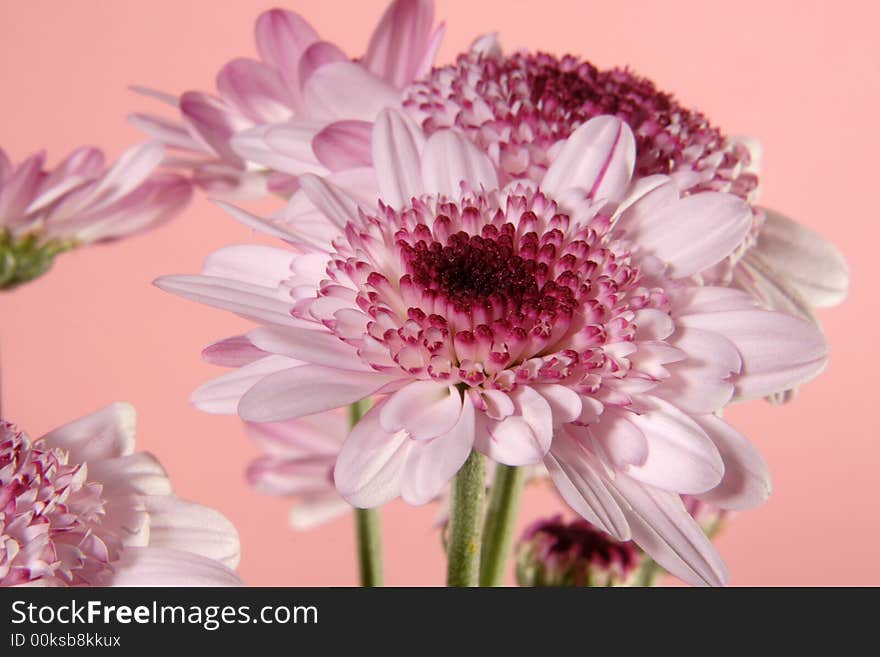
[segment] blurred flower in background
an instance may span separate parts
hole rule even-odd
[[[40,276],[50,268],[57,254],[92,243],[115,240],[156,226],[172,218],[186,206],[191,196],[191,186],[187,178],[181,175],[156,170],[163,158],[164,148],[157,142],[149,142],[130,149],[109,169],[105,166],[105,155],[97,148],[83,147],[75,150],[53,169],[45,168],[45,153],[37,152],[15,166],[0,148],[0,290],[12,288]]]
[[[134,451],[135,411],[129,404],[117,403],[60,427],[33,441],[12,423],[0,419],[0,586],[233,586],[242,584],[233,570],[237,566],[240,552],[238,534],[229,521],[216,510],[176,498],[164,469],[151,454]]]

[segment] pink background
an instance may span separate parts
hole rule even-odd
[[[761,402],[733,409],[728,416],[758,444],[774,472],[775,494],[765,507],[739,516],[718,541],[736,584],[880,584],[878,484],[880,449],[877,414],[878,318],[877,285],[880,268],[877,208],[865,202],[876,189],[880,55],[877,7],[868,2],[741,1],[723,11],[704,1],[438,1],[438,14],[449,26],[439,60],[443,64],[480,32],[498,30],[505,45],[581,54],[604,66],[627,64],[705,112],[729,132],[757,135],[765,146],[763,201],[800,219],[838,244],[849,258],[853,283],[847,304],[822,313],[833,355],[825,375],[805,388],[793,404],[778,409]],[[158,231],[123,243],[62,256],[49,276],[0,298],[4,413],[35,435],[117,399],[133,402],[139,410],[139,448],[154,451],[167,467],[180,495],[221,508],[239,527],[243,546],[241,574],[254,585],[342,585],[356,583],[351,522],[346,517],[310,533],[298,534],[286,528],[287,501],[255,495],[243,482],[243,466],[257,453],[234,418],[204,415],[187,405],[188,392],[219,370],[199,361],[201,346],[247,327],[243,320],[172,297],[149,285],[160,274],[197,272],[204,257],[218,246],[251,240],[250,232],[200,197],[178,221]],[[0,5],[0,143],[16,160],[45,145],[54,161],[78,144],[93,143],[116,155],[140,136],[123,119],[129,111],[151,109],[153,104],[126,91],[127,84],[139,83],[174,92],[211,87],[214,73],[228,58],[253,54],[252,22],[268,2],[194,0],[104,1],[1,0]],[[429,528],[435,510],[394,504],[383,512],[389,584],[440,584],[445,570],[437,537]],[[361,53],[385,0],[300,0],[289,4],[354,56]],[[531,518],[559,507],[547,489],[529,492],[522,517]]]

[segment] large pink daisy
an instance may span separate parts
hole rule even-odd
[[[313,152],[309,145],[325,125],[344,119],[353,121],[354,130],[359,129],[358,122],[372,121],[383,107],[400,105],[402,88],[430,71],[444,28],[433,29],[434,6],[432,0],[393,0],[373,32],[364,55],[354,61],[336,45],[322,39],[303,16],[276,8],[261,14],[254,29],[259,60],[240,58],[230,61],[218,73],[216,83],[218,95],[190,90],[179,97],[144,89],[139,90],[178,109],[183,123],[152,115],[136,114],[130,118],[137,127],[179,152],[169,163],[191,171],[195,182],[215,193],[238,197],[259,197],[269,190],[286,194],[297,186],[294,178],[285,174],[305,172],[324,173],[328,172],[320,147]]]
[[[62,426],[33,441],[11,423],[0,420],[0,586],[234,586],[242,584],[233,570],[239,561],[239,536],[229,521],[215,510],[176,498],[164,469],[151,454],[134,451],[135,411],[130,405],[118,403]]]
[[[826,363],[826,344],[819,330],[801,319],[757,308],[751,297],[737,290],[695,285],[692,276],[729,256],[751,228],[752,211],[738,196],[705,191],[684,197],[670,178],[656,175],[630,184],[636,160],[635,139],[626,124],[614,117],[593,118],[571,134],[541,180],[500,187],[493,162],[457,131],[439,130],[427,138],[402,115],[389,110],[379,115],[373,134],[372,153],[381,199],[378,205],[361,204],[341,188],[313,175],[301,176],[302,190],[339,234],[329,246],[303,254],[267,247],[232,247],[211,256],[202,275],[165,277],[156,283],[165,290],[246,316],[264,325],[226,345],[249,361],[215,388],[214,400],[253,422],[278,421],[315,414],[378,395],[378,401],[349,434],[334,469],[337,489],[355,507],[377,506],[399,496],[413,505],[428,502],[438,494],[475,448],[507,466],[545,463],[564,499],[586,519],[619,540],[634,539],[665,568],[692,583],[721,584],[727,579],[722,561],[682,503],[681,494],[696,495],[721,507],[746,508],[763,502],[770,490],[766,467],[747,440],[716,415],[727,403],[782,391],[815,376]]]

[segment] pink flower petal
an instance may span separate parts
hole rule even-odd
[[[227,63],[219,72],[217,78],[217,88],[222,98],[238,110],[241,114],[258,123],[279,123],[290,119],[293,113],[291,108],[293,100],[279,73],[275,70],[257,61],[242,58],[238,58]]]
[[[411,446],[415,443],[404,432],[388,433],[382,429],[379,420],[382,406],[380,402],[364,415],[348,436],[337,459],[334,471],[334,478],[338,492],[351,504],[360,508],[371,508],[387,503],[400,495],[401,481]]]
[[[278,172],[296,175],[307,173],[325,174],[327,170],[317,159],[311,147],[311,141],[324,126],[324,122],[306,121],[293,121],[288,123],[263,125],[239,132],[230,138],[229,143],[236,154],[247,161],[259,164]]]
[[[255,41],[261,59],[268,64],[282,71],[296,71],[300,57],[307,47],[319,39],[318,34],[310,24],[297,13],[280,9],[272,9],[261,14],[255,24]]]
[[[644,465],[648,457],[649,446],[644,433],[630,420],[634,413],[609,407],[604,410],[597,423],[590,425],[589,432],[612,465],[616,468],[623,469],[631,465],[639,466]]]
[[[163,587],[213,587],[242,586],[243,582],[232,570],[217,561],[186,551],[155,547],[131,547],[124,550],[120,559],[113,563],[114,574],[110,583],[114,586]]]
[[[686,277],[704,270],[730,255],[745,238],[751,226],[752,214],[748,205],[736,196],[714,192],[701,192],[683,198],[645,215],[642,222],[631,221],[627,223],[627,228],[635,242],[647,253],[654,255],[669,264],[669,273],[674,277]]]
[[[412,439],[428,439],[448,433],[457,423],[462,412],[462,396],[454,387],[444,386],[432,380],[412,382],[393,394],[383,406],[379,422],[386,432],[407,431]]]
[[[325,166],[332,171],[371,166],[372,162],[371,144],[372,136],[372,124],[362,121],[339,121],[329,125],[316,135],[312,141],[312,148],[318,160]]]
[[[742,510],[753,508],[762,504],[768,499],[771,491],[771,480],[768,466],[748,439],[714,414],[693,417],[719,449],[725,465],[725,474],[718,486],[699,496],[701,500],[723,509]]]
[[[516,405],[516,413],[500,421],[494,421],[482,414],[478,415],[475,447],[497,462],[513,466],[529,465],[539,463],[550,448],[553,435],[553,417],[549,403],[533,389],[524,386],[510,395]]]
[[[299,361],[276,355],[271,355],[247,364],[219,377],[214,378],[197,388],[190,396],[190,402],[201,411],[214,414],[225,414],[232,415],[237,414],[239,403],[244,394],[258,382],[268,375],[300,365]]]
[[[349,222],[358,218],[358,203],[342,189],[320,177],[309,174],[300,176],[299,181],[302,191],[314,205],[319,210],[339,228],[344,228]]]
[[[263,378],[244,394],[239,404],[239,413],[244,419],[256,422],[267,422],[291,419],[340,407],[365,399],[396,380],[400,376],[353,370],[349,371],[315,365],[304,365],[275,373]]]
[[[544,463],[560,494],[569,506],[592,524],[621,541],[630,540],[630,530],[622,510],[609,491],[599,473],[603,472],[603,467],[596,457],[585,445],[570,434],[567,427],[556,435],[550,452],[545,456]]]
[[[180,108],[185,120],[202,140],[221,158],[226,161],[240,164],[241,160],[231,148],[229,144],[230,138],[237,133],[251,127],[251,123],[221,100],[200,92],[186,92],[180,98]]]
[[[240,547],[238,533],[230,521],[216,510],[171,496],[160,496],[151,495],[143,497],[143,501],[150,518],[149,533],[150,547],[173,549],[196,554],[219,562],[230,568],[235,568],[238,564],[240,556]]]
[[[104,486],[106,495],[110,497],[138,494],[143,495],[170,495],[172,491],[170,482],[164,469],[154,456],[145,452],[138,452],[114,458],[95,461],[88,464],[89,480],[100,483]]]
[[[309,116],[331,120],[342,120],[346,119],[372,121],[385,108],[397,106],[400,98],[393,88],[371,74],[361,65],[350,62],[336,62],[323,65],[315,71],[305,83],[303,94]]]
[[[580,417],[582,410],[582,404],[580,396],[570,388],[562,385],[554,384],[546,384],[533,386],[536,391],[547,401],[551,408],[554,425],[562,424],[572,422]]]
[[[319,41],[312,44],[305,50],[299,63],[299,82],[301,86],[305,85],[314,72],[324,65],[336,62],[350,62],[348,57],[337,45],[324,41]]]
[[[650,400],[648,408],[638,413],[632,413],[627,419],[641,431],[647,442],[647,457],[642,465],[635,465],[626,469],[627,474],[640,482],[666,490],[687,494],[703,493],[719,484],[724,472],[724,464],[716,446],[695,421],[669,403],[655,398]]]
[[[248,337],[259,350],[282,355],[307,363],[346,370],[367,370],[367,366],[360,360],[354,347],[343,342],[335,335],[322,327],[316,326],[316,330],[294,329],[279,327],[258,328],[249,332]]]
[[[128,403],[114,403],[100,410],[68,423],[49,432],[43,438],[46,444],[68,451],[71,462],[87,462],[123,456],[133,453],[135,441],[136,417],[135,409]]]
[[[399,89],[409,84],[414,78],[428,45],[434,16],[434,4],[432,0],[394,0],[383,15],[372,36],[363,60],[366,67],[373,73]]]
[[[616,200],[621,198],[630,181],[635,166],[635,140],[629,127],[618,118],[610,116],[600,116],[588,121],[572,133],[551,165],[540,184],[541,189],[551,195],[558,195],[575,188],[583,190],[592,199]]]
[[[454,426],[447,433],[427,440],[413,441],[400,483],[401,496],[406,503],[414,505],[425,504],[435,499],[458,471],[467,459],[474,443],[475,427],[475,412],[472,404],[466,400]]]
[[[379,114],[373,127],[372,146],[372,158],[375,167],[381,199],[392,207],[399,208],[409,203],[410,199],[425,192],[420,173],[421,160],[419,155],[424,147],[424,138],[420,129],[407,117],[396,111],[386,110]]]
[[[268,246],[247,244],[223,247],[209,255],[204,264],[202,272],[205,276],[230,279],[270,288],[275,288],[289,276],[295,255],[288,250]]]
[[[828,350],[826,340],[818,328],[805,320],[780,313],[756,309],[691,315],[680,318],[680,322],[686,326],[717,332],[732,342],[741,355],[743,366],[740,375],[733,380],[736,386],[735,399],[740,400],[762,397],[796,387],[818,375],[826,365]]]
[[[625,511],[634,541],[664,568],[674,575],[693,585],[705,585],[718,586],[726,584],[728,575],[726,567],[712,544],[685,508],[679,496],[635,481],[624,475],[620,475],[608,484]]]
[[[465,137],[452,130],[441,130],[430,136],[425,145],[421,164],[424,183],[424,192],[446,195],[453,198],[460,198],[462,191],[462,182],[466,183],[470,189],[478,190],[482,188],[493,189],[499,187],[496,171],[490,159]]]
[[[226,367],[241,367],[270,355],[256,347],[246,336],[240,335],[218,341],[204,348],[202,352],[202,359],[214,365]]]

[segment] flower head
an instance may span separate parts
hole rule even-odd
[[[637,549],[629,542],[618,542],[583,519],[576,519],[570,522],[565,522],[560,514],[550,518],[536,521],[525,530],[516,547],[516,578],[519,586],[566,587],[590,587],[625,586],[631,582],[638,570],[641,558]]]
[[[0,586],[35,585],[47,586],[170,585],[186,586],[235,585],[241,583],[232,570],[239,561],[238,535],[227,519],[214,510],[179,499],[172,494],[170,482],[160,464],[148,453],[134,452],[134,409],[125,404],[116,404],[56,429],[34,441],[12,424],[0,420]]]
[[[493,163],[457,131],[441,129],[427,138],[399,112],[382,112],[373,131],[372,149],[380,202],[361,203],[342,188],[315,176],[301,176],[302,191],[325,223],[337,227],[337,238],[302,255],[267,247],[230,247],[210,257],[202,276],[165,277],[157,282],[163,288],[264,323],[235,344],[248,363],[196,393],[196,403],[209,410],[235,412],[251,422],[281,421],[334,409],[377,394],[380,398],[349,434],[335,465],[336,488],[354,506],[376,506],[399,496],[413,504],[427,503],[439,493],[475,448],[504,465],[545,464],[564,498],[583,517],[618,540],[636,539],[665,567],[692,582],[721,583],[726,575],[719,557],[684,507],[680,494],[698,495],[720,506],[743,508],[762,502],[770,491],[766,468],[747,440],[714,414],[732,400],[766,395],[811,378],[825,366],[826,346],[822,335],[808,322],[758,308],[744,292],[697,285],[692,276],[729,256],[751,226],[751,211],[740,198],[714,191],[683,196],[667,176],[631,181],[636,157],[632,131],[616,117],[599,117],[574,130],[538,185],[524,182],[500,188]],[[299,239],[295,223],[286,235]]]
[[[238,197],[257,197],[269,191],[287,194],[296,189],[295,175],[303,172],[326,173],[331,165],[323,155],[322,143],[336,140],[336,135],[321,135],[322,127],[345,118],[351,130],[361,132],[383,107],[400,105],[401,89],[430,70],[444,29],[433,29],[433,0],[394,0],[381,18],[362,57],[352,60],[336,44],[323,40],[305,19],[293,12],[274,8],[260,15],[254,28],[259,60],[237,58],[227,63],[217,74],[217,95],[191,90],[178,97],[145,89],[138,90],[175,107],[181,115],[182,124],[152,115],[136,114],[130,119],[139,128],[181,154],[169,162],[192,172],[195,182],[215,193]],[[315,153],[309,148],[313,139],[318,139]]]
[[[56,254],[88,243],[118,239],[156,226],[173,217],[188,203],[191,193],[190,183],[180,175],[155,171],[163,156],[163,147],[156,141],[129,149],[110,169],[106,168],[104,154],[95,148],[78,148],[53,169],[45,168],[45,153],[36,153],[15,166],[0,148],[0,289],[9,288],[36,278],[49,268]]]

